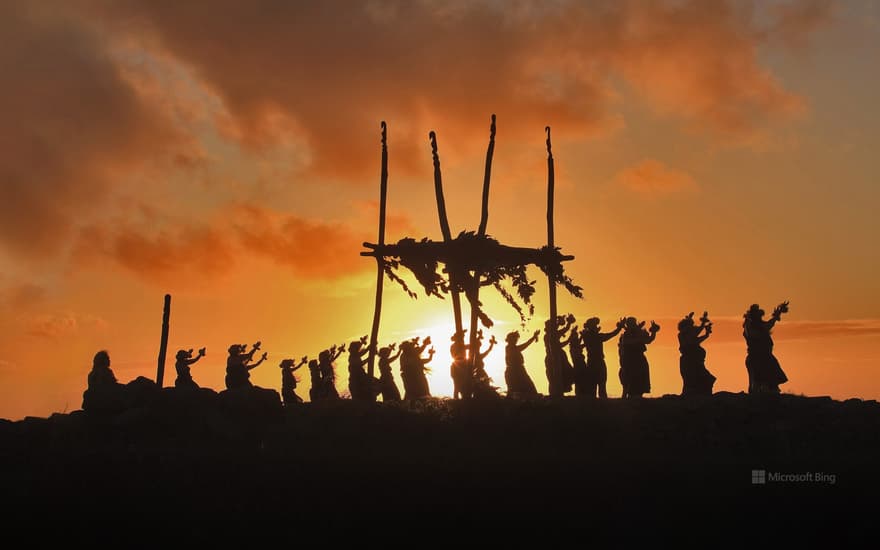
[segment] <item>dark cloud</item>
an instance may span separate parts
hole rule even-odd
[[[831,0],[800,0],[802,1],[775,4],[771,6],[772,24],[764,33],[765,39],[769,41],[780,41],[793,48],[801,48],[805,46],[810,38],[815,32],[828,24],[835,16],[837,4]]]
[[[165,222],[162,227],[116,220],[103,224],[93,224],[82,229],[77,240],[73,255],[78,266],[96,268],[108,265],[122,269],[146,281],[167,286],[197,287],[214,281],[233,270],[243,255],[265,257],[305,278],[333,278],[343,276],[369,268],[371,264],[352,252],[359,249],[367,236],[357,234],[344,225],[311,220],[248,203],[222,207],[211,222]]]
[[[234,245],[227,234],[216,228],[199,224],[182,224],[159,230],[143,225],[136,225],[119,222],[115,224],[91,225],[83,228],[76,243],[73,256],[79,266],[99,267],[102,261],[107,262],[149,282],[186,287],[196,287],[227,273],[235,264]]]
[[[660,112],[682,119],[689,127],[729,142],[749,142],[768,127],[804,111],[803,101],[783,87],[758,58],[758,48],[775,27],[790,39],[809,34],[828,14],[821,4],[784,6],[758,18],[754,3],[718,0],[613,2],[453,2],[409,1],[357,2],[217,1],[207,4],[132,0],[109,3],[100,13],[113,23],[123,17],[132,36],[157,38],[167,53],[189,65],[203,82],[221,97],[230,114],[229,124],[242,142],[256,147],[296,134],[311,153],[311,170],[323,175],[360,177],[375,170],[376,144],[362,138],[375,132],[379,117],[389,120],[397,170],[426,172],[430,167],[425,142],[426,128],[441,130],[441,147],[473,150],[485,140],[475,132],[493,112],[498,113],[507,139],[527,136],[539,142],[544,124],[555,125],[561,135],[602,133],[620,125],[613,106],[619,76]]]
[[[438,129],[441,154],[483,152],[490,112],[499,115],[499,137],[542,147],[544,124],[553,124],[558,139],[602,134],[622,127],[617,106],[621,81],[659,112],[724,142],[747,143],[804,110],[803,100],[782,86],[757,54],[770,35],[793,45],[828,18],[824,2],[785,5],[756,17],[756,4],[720,0],[613,2],[291,2],[280,0],[192,2],[78,0],[73,2],[4,2],[0,6],[0,148],[5,156],[0,164],[0,245],[20,258],[44,258],[57,253],[79,235],[75,256],[93,252],[148,278],[161,278],[195,259],[203,263],[201,273],[222,273],[231,263],[231,251],[244,239],[254,253],[270,257],[306,276],[356,268],[311,244],[319,233],[331,243],[360,243],[346,228],[258,211],[256,218],[230,231],[211,222],[216,212],[200,211],[191,222],[161,230],[130,223],[111,225],[112,196],[137,195],[155,180],[184,181],[186,172],[223,160],[206,142],[227,139],[243,147],[230,173],[250,173],[268,157],[248,156],[280,146],[321,181],[377,175],[379,118],[387,119],[394,174],[430,173],[427,129]],[[321,258],[321,266],[305,267],[305,257]],[[183,204],[192,196],[177,189]]]
[[[0,245],[22,257],[39,258],[56,251],[66,242],[72,226],[98,209],[112,184],[155,152],[173,143],[174,133],[124,79],[105,42],[78,17],[67,10],[68,4],[52,2],[13,2],[0,2],[0,120],[0,151],[4,152],[0,166]]]

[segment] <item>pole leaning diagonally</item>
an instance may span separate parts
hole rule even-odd
[[[437,204],[439,220],[442,235],[445,242],[450,242],[452,238],[447,216],[446,207],[442,184],[442,177],[435,131],[429,132],[429,139],[431,144],[434,170],[434,175],[435,195]],[[462,329],[462,316],[460,298],[458,291],[454,288],[450,292],[452,300],[455,322],[455,330],[460,333]],[[455,270],[451,269],[449,275],[454,287]]]
[[[492,113],[491,118],[489,143],[487,149],[482,193],[481,216],[478,232],[478,237],[486,236],[489,210],[489,195],[492,163],[494,152],[496,129],[496,115]],[[472,281],[473,286],[469,295],[471,310],[470,337],[471,365],[473,370],[479,351],[478,327],[479,293],[482,275],[479,271],[474,271]]]

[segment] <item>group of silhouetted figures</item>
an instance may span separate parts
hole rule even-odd
[[[620,335],[618,342],[620,366],[619,377],[622,388],[622,398],[640,397],[651,392],[649,366],[646,355],[647,347],[655,338],[661,327],[652,321],[649,328],[645,328],[645,321],[640,322],[634,317],[620,318],[612,331],[602,332],[600,318],[592,317],[586,320],[579,333],[573,314],[556,318],[556,339],[551,336],[551,320],[546,321],[544,338],[545,354],[545,367],[551,394],[566,393],[574,389],[576,396],[607,399],[607,366],[605,360],[604,343]]]
[[[623,398],[639,398],[651,391],[649,362],[645,353],[661,328],[658,324],[629,317],[620,318],[612,331],[603,332],[598,317],[588,318],[579,331],[573,314],[546,321],[544,330],[545,370],[551,395],[561,395],[574,390],[576,396],[607,399],[607,366],[605,360],[604,343],[618,336],[619,374]],[[375,401],[380,395],[383,401],[415,400],[431,396],[427,374],[435,352],[430,337],[417,337],[376,349],[369,346],[367,336],[347,345],[350,397],[355,401]],[[765,312],[754,303],[744,315],[743,333],[747,346],[746,365],[749,381],[748,393],[776,393],[787,378],[773,352],[772,329],[788,309],[788,301],[776,306],[769,320],[764,319]],[[501,396],[485,369],[485,359],[497,342],[493,335],[483,347],[484,335],[480,329],[470,343],[466,343],[466,330],[460,330],[451,336],[450,354],[452,361],[450,369],[455,399],[480,399]],[[712,324],[706,312],[696,321],[692,311],[677,323],[683,396],[710,396],[717,378],[706,367],[706,351],[701,344],[712,334]],[[296,392],[298,381],[295,371],[308,364],[311,379],[310,400],[315,402],[342,398],[336,387],[335,362],[347,348],[343,343],[321,351],[316,359],[284,359],[280,362],[282,402],[289,406],[304,402]],[[520,343],[521,333],[514,331],[506,335],[504,374],[508,396],[522,398],[536,397],[540,394],[526,369],[523,352],[541,336],[536,330],[527,341]],[[122,398],[114,391],[122,389],[111,369],[109,354],[102,350],[95,355],[82,408],[99,408]],[[254,359],[261,346],[259,341],[249,348],[243,344],[233,344],[228,349],[225,384],[230,391],[253,387],[249,372],[267,360],[267,352]],[[194,349],[179,350],[176,355],[176,389],[195,391],[202,390],[192,377],[191,366],[207,354],[204,346],[194,355]],[[393,375],[393,363],[399,359],[404,392],[402,397]],[[369,372],[369,356],[372,351],[378,358],[378,379]],[[151,383],[149,379],[139,377],[135,382],[141,385]]]

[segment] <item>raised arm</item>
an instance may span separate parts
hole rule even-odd
[[[388,360],[389,364],[394,362],[394,361],[398,359],[402,352],[402,350],[398,349],[396,353],[392,355],[389,355]]]
[[[421,345],[417,347],[419,354],[421,355],[424,351],[431,344],[431,340],[430,336],[428,336],[423,340]]]
[[[432,347],[428,352],[429,354],[427,358],[420,358],[422,364],[426,364],[430,362],[433,358],[435,351]]]
[[[492,350],[493,349],[496,342],[494,335],[490,340],[489,345],[485,352],[479,353],[480,359],[484,359]]]
[[[197,362],[198,360],[206,355],[206,349],[205,347],[198,349],[198,353],[196,357],[191,359],[187,360],[187,365],[191,365]]]
[[[306,365],[307,361],[307,357],[303,356],[301,359],[299,364],[292,368],[292,371],[295,371],[305,365]]]
[[[265,351],[263,354],[257,362],[251,365],[247,365],[247,370],[251,370],[255,368],[264,362],[267,358],[268,355]]]
[[[618,324],[616,328],[612,331],[607,333],[600,333],[599,336],[600,340],[603,342],[607,341],[615,337],[619,334],[622,329],[622,325]]]
[[[564,327],[558,330],[557,335],[559,339],[560,343],[561,342],[565,341],[563,340],[569,335],[567,334],[573,324],[570,322],[568,322]]]
[[[538,330],[525,342],[517,346],[518,351],[522,352],[533,343],[537,341],[540,331]]]
[[[776,323],[780,320],[783,313],[787,313],[788,311],[789,301],[784,301],[775,307],[771,317],[765,324],[766,328],[769,330],[773,328]]]

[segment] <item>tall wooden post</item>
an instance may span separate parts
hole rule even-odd
[[[444,241],[448,242],[452,240],[446,209],[445,200],[442,185],[442,177],[436,139],[436,135],[434,131],[429,131],[429,138],[431,143],[434,171],[435,194],[438,210],[439,221]],[[462,316],[460,298],[459,293],[453,289],[450,293],[451,295],[454,313],[456,332],[461,332],[462,328]],[[452,283],[456,276],[453,269],[449,274]]]
[[[496,115],[492,113],[491,118],[489,145],[487,149],[484,176],[482,199],[481,219],[478,232],[482,236],[486,234],[488,218],[488,210],[490,182],[492,163],[494,152],[496,128]]]
[[[549,300],[550,318],[548,338],[551,344],[548,351],[550,355],[551,375],[549,385],[551,397],[563,397],[562,365],[557,356],[556,344],[558,340],[556,320],[558,314],[557,309],[557,302],[556,283],[553,276],[554,266],[548,266]],[[548,155],[547,161],[548,171],[547,220],[548,247],[553,250],[555,246],[554,239],[554,200],[555,184],[554,163],[551,146],[551,130],[548,125],[545,129],[547,135],[546,144]]]
[[[159,353],[158,358],[156,384],[161,388],[163,383],[166,357],[170,319],[171,294],[166,294],[164,298],[163,319]]]
[[[478,236],[485,236],[487,228],[490,183],[492,162],[494,153],[496,126],[496,115],[492,113],[491,118],[489,143],[487,148],[482,195],[481,219],[478,231]],[[479,351],[479,341],[477,336],[478,324],[479,292],[481,284],[481,273],[474,270],[472,282],[473,287],[469,295],[471,310],[471,324],[470,333],[471,367],[473,368]]]
[[[384,258],[381,254],[377,254],[377,276],[373,323],[371,332],[368,367],[368,372],[371,378],[374,374],[375,358],[380,320],[384,280]],[[386,215],[388,170],[387,165],[388,158],[387,149],[387,127],[385,121],[381,121],[381,163],[378,244],[381,248],[385,243],[385,229]]]

